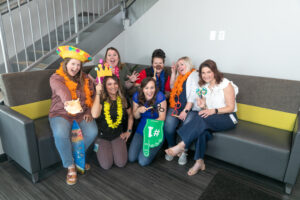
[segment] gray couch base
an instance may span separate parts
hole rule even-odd
[[[264,175],[283,182],[290,154],[291,134],[290,132],[253,123],[240,120],[236,128],[228,131],[213,133],[213,138],[208,142],[208,146],[206,154],[210,156],[244,168]]]

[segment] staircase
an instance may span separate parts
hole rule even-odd
[[[82,12],[79,13],[74,10],[74,13],[78,13],[76,18],[72,17],[63,24],[53,29],[42,37],[13,56],[9,58],[10,72],[41,70],[48,68],[57,68],[62,60],[55,52],[57,46],[66,45],[72,45],[83,49],[93,56],[124,30],[123,23],[122,2],[118,0],[99,0],[98,2],[103,8],[98,7],[98,13],[97,11],[96,0],[88,1],[90,0],[74,0],[74,4],[77,2],[79,6],[77,4],[77,10]],[[86,10],[90,10],[90,12],[85,11],[81,6],[80,10],[80,2],[90,2],[94,7],[86,5]],[[7,73],[3,62],[0,66],[0,73]],[[14,46],[12,42],[7,42],[7,47],[11,48]],[[36,0],[32,1],[39,6],[38,4],[44,4]],[[63,1],[61,0],[50,0],[58,3]],[[64,3],[68,2],[73,0],[65,0]],[[55,22],[60,20],[59,18]]]

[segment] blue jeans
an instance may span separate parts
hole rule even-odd
[[[71,134],[72,124],[68,121],[62,117],[52,117],[54,118],[49,118],[50,125],[52,130],[55,142],[56,147],[59,153],[64,167],[66,168],[73,164],[74,164],[72,153]],[[98,129],[95,120],[92,121],[88,123],[84,120],[83,120],[78,124],[81,129],[83,136],[84,140],[85,150],[89,149],[88,148],[92,143],[95,139],[98,133]]]
[[[186,121],[183,121],[177,118],[172,116],[173,108],[169,108],[167,112],[166,121],[165,119],[164,128],[164,134],[168,144],[168,147],[172,147],[176,145],[176,137],[175,139],[176,133],[176,128],[180,125],[182,124],[182,126],[186,125],[188,123],[196,116],[198,112],[194,111],[190,111],[187,116],[185,120]]]
[[[138,160],[138,162],[141,166],[145,166],[150,164],[153,160],[163,144],[163,141],[159,146],[152,148],[150,148],[150,152],[148,157],[145,157],[143,153],[143,135],[137,133],[136,132],[132,140],[129,148],[129,152],[128,156],[129,162],[134,162]]]
[[[205,150],[206,152],[207,141],[212,138],[211,132],[224,131],[232,129],[237,125],[233,123],[233,122],[229,116],[230,114],[226,113],[228,114],[217,114],[211,115],[206,118],[204,118],[198,115],[188,123],[183,126],[177,131],[185,145],[185,149],[189,147],[193,141],[197,140],[195,146],[195,153],[194,160],[202,159],[204,158]],[[235,113],[232,113],[236,119],[237,121],[237,117]]]

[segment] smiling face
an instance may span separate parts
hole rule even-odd
[[[69,76],[73,77],[76,76],[79,71],[80,71],[81,67],[81,61],[80,61],[76,59],[70,59],[66,66],[67,72],[69,75]]]
[[[201,70],[201,77],[204,82],[209,83],[213,83],[215,80],[214,74],[212,70],[208,67],[203,67]]]
[[[187,68],[185,63],[184,60],[179,60],[177,64],[177,69],[179,74],[183,75],[187,73]]]
[[[118,84],[114,79],[110,78],[106,81],[106,87],[105,85],[108,94],[111,96],[116,96],[118,92],[119,87]]]
[[[164,68],[164,63],[163,59],[158,57],[154,57],[153,60],[152,65],[156,70],[157,73],[160,74]]]
[[[106,61],[109,65],[110,66],[114,67],[118,65],[120,59],[117,52],[115,50],[109,49],[107,52],[106,58],[105,59]]]
[[[147,101],[151,100],[153,97],[155,93],[155,85],[154,81],[149,81],[145,87],[143,88],[143,92]]]

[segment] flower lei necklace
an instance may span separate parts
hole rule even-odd
[[[56,69],[56,73],[64,78],[65,84],[69,90],[71,94],[72,100],[76,100],[77,98],[76,90],[77,88],[78,83],[73,82],[75,81],[70,80],[68,76],[67,76],[63,70],[63,66],[62,68],[63,63],[61,63],[60,67],[57,71]],[[93,103],[92,97],[92,92],[89,88],[89,78],[85,78],[84,83],[84,87],[85,98],[85,103],[90,109]]]
[[[170,107],[173,108],[174,108],[177,103],[178,105],[178,102],[175,102],[175,96],[179,97],[181,93],[183,90],[182,86],[183,84],[189,76],[195,69],[192,69],[192,70],[188,72],[184,75],[182,75],[180,74],[177,78],[174,84],[174,88],[173,86],[171,93],[170,94],[170,98],[169,103],[170,101]]]
[[[120,97],[118,95],[117,100],[117,118],[115,122],[113,122],[110,114],[110,105],[106,100],[104,103],[104,113],[105,119],[109,127],[111,127],[113,129],[117,128],[120,124],[122,120],[123,115],[122,102]]]

